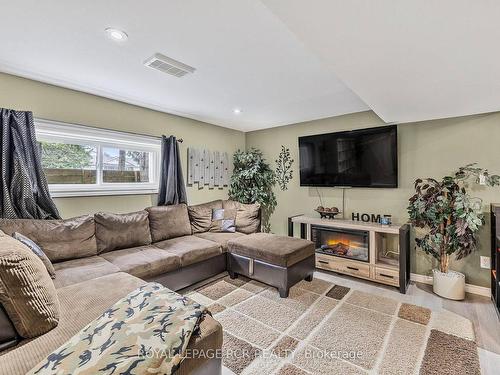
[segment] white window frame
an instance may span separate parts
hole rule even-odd
[[[97,184],[49,184],[49,190],[52,197],[98,196],[109,195],[152,194],[158,193],[161,149],[161,140],[156,137],[104,129],[40,119],[35,119],[36,136],[38,141],[69,143],[93,146],[97,147]],[[112,147],[138,151],[150,152],[149,182],[139,183],[102,183],[102,147]]]

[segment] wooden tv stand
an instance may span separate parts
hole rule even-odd
[[[336,272],[380,283],[397,287],[402,294],[406,293],[410,278],[410,260],[409,256],[410,236],[410,224],[385,226],[379,224],[337,219],[323,219],[301,215],[288,217],[288,235],[293,236],[294,224],[300,224],[300,237],[311,240],[312,230],[319,227],[334,228],[338,231],[344,229],[348,232],[362,231],[369,233],[368,248],[368,261],[362,261],[340,256],[321,253],[317,249],[316,256],[316,268]]]

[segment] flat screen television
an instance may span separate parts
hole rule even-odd
[[[300,175],[300,186],[393,188],[397,188],[398,182],[397,125],[381,127],[299,137]]]

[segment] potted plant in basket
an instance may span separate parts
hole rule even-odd
[[[411,222],[415,227],[424,229],[426,234],[422,237],[415,239],[416,245],[439,261],[439,268],[433,270],[433,292],[446,298],[459,300],[465,298],[465,274],[449,270],[450,255],[455,254],[456,259],[461,259],[467,256],[476,249],[478,241],[476,235],[484,223],[484,216],[482,210],[482,202],[480,198],[470,196],[466,189],[468,181],[489,186],[500,185],[500,175],[489,175],[487,170],[475,167],[475,164],[470,164],[460,168],[453,176],[445,176],[439,181],[433,178],[419,179],[415,181],[415,194],[409,200],[408,210]]]

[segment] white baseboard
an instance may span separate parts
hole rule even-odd
[[[491,292],[490,288],[470,284],[466,284],[465,289],[467,293],[470,293],[487,297],[491,297]],[[431,285],[433,284],[433,280],[432,276],[428,276],[419,274],[411,273],[410,276],[410,280],[413,281]]]

